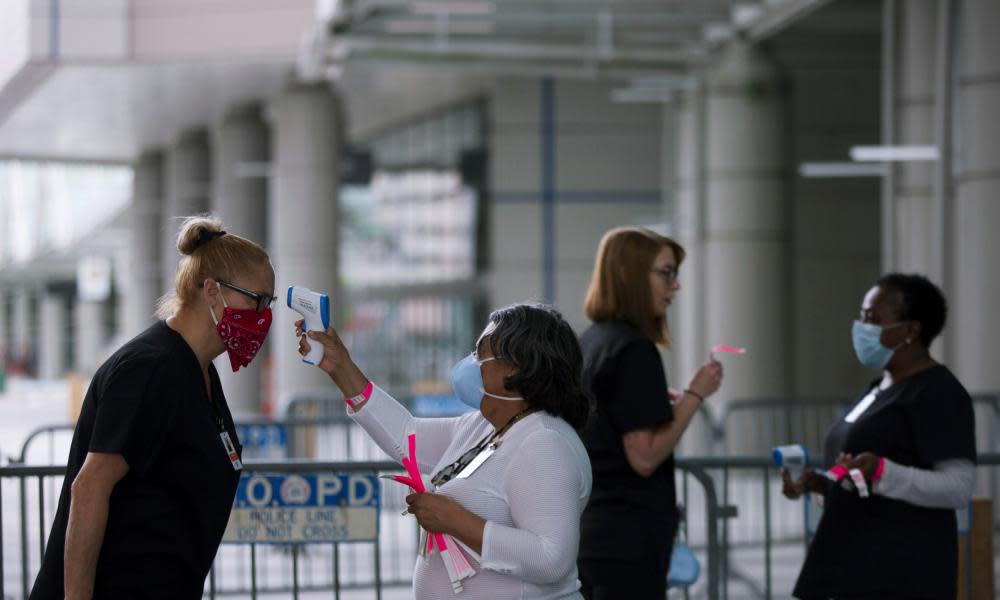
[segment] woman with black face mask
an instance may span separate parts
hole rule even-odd
[[[956,510],[967,506],[974,490],[976,457],[974,413],[970,396],[949,369],[933,360],[928,349],[945,324],[947,310],[944,297],[936,286],[920,275],[891,274],[881,277],[864,297],[859,318],[852,326],[853,347],[861,364],[883,372],[826,435],[825,459],[831,470],[823,473],[808,469],[795,481],[783,470],[783,494],[794,500],[807,490],[823,496],[824,512],[794,590],[794,596],[804,599],[856,598],[955,598],[957,577]]]
[[[176,246],[182,255],[175,281],[175,292],[160,300],[159,321],[115,352],[96,372],[86,395],[72,441],[65,479],[41,570],[31,593],[30,599],[131,598],[201,599],[205,581],[227,523],[242,469],[240,443],[212,360],[227,351],[233,371],[247,365],[261,347],[271,322],[274,276],[267,252],[254,242],[225,232],[217,219],[193,216],[183,223]]]
[[[310,344],[322,343],[325,353],[320,365],[344,394],[349,414],[389,456],[406,464],[412,454],[416,464],[410,468],[426,475],[426,492],[407,496],[409,511],[426,531],[447,534],[458,543],[447,550],[449,557],[422,544],[413,573],[414,597],[421,599],[452,599],[460,586],[463,598],[481,600],[579,598],[576,563],[579,535],[579,518],[591,490],[591,470],[587,455],[575,429],[583,425],[588,409],[581,382],[582,358],[575,334],[558,312],[547,306],[521,304],[495,310],[469,354],[457,363],[450,374],[457,398],[476,410],[453,418],[417,418],[362,374],[332,327],[326,333],[311,331],[301,340],[300,353],[307,354]],[[463,552],[475,573],[468,578],[452,576],[448,561],[452,552]]]

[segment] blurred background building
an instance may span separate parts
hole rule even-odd
[[[153,322],[156,300],[172,286],[179,218],[209,211],[269,250],[276,268],[278,305],[265,352],[236,377],[223,356],[218,368],[250,458],[382,459],[382,455],[346,419],[328,379],[299,361],[283,290],[294,283],[331,294],[336,325],[369,376],[425,415],[449,411],[449,368],[471,348],[491,309],[516,301],[554,302],[579,332],[588,325],[581,308],[599,239],[612,226],[643,225],[673,236],[689,250],[669,317],[675,345],[663,355],[671,384],[685,384],[716,342],[746,346],[746,357],[725,358],[726,382],[683,442],[682,453],[761,457],[775,444],[799,441],[816,450],[830,421],[873,374],[856,364],[849,331],[864,293],[881,272],[922,272],[942,286],[951,304],[949,324],[932,351],[977,395],[979,451],[996,453],[1000,418],[1000,369],[995,368],[1000,321],[989,304],[1000,295],[1000,245],[993,240],[1000,217],[1000,1],[974,0],[5,0],[0,5],[0,460],[62,464],[79,401],[93,371],[109,353]],[[722,575],[702,578],[737,597],[784,597],[795,578],[814,513],[807,502],[770,504],[778,488],[764,461],[760,481],[717,473]],[[370,548],[261,546],[259,555],[237,543],[221,550],[209,586],[230,592],[246,573],[279,596],[297,587],[300,560],[304,588],[340,593],[329,572],[343,554],[344,584],[371,598]],[[0,593],[27,594],[54,507],[59,477],[0,487]],[[415,537],[412,522],[399,515],[403,495],[395,488],[383,498],[383,575],[407,598]],[[683,485],[692,545],[711,539],[707,496],[688,499],[688,476]],[[1000,495],[996,468],[978,482],[996,502]],[[36,426],[55,423],[48,438],[38,435],[32,453],[24,440]],[[297,418],[287,429],[265,419]]]
[[[898,269],[925,273],[944,287],[953,311],[936,353],[973,392],[1000,389],[993,347],[1000,327],[989,300],[1000,295],[1000,246],[991,242],[1000,217],[1000,8],[994,0],[550,0],[5,0],[0,28],[0,349],[9,375],[51,378],[90,373],[108,352],[152,323],[155,301],[172,284],[178,217],[209,211],[222,217],[230,230],[265,244],[274,259],[279,291],[294,283],[332,294],[336,321],[371,376],[401,396],[446,393],[450,365],[470,348],[490,308],[525,299],[552,302],[582,331],[582,303],[599,237],[617,224],[649,225],[677,238],[690,251],[670,318],[676,344],[665,357],[672,382],[685,382],[718,341],[749,347],[747,358],[731,362],[716,409],[738,398],[850,396],[868,376],[854,360],[848,330],[864,292],[879,273]],[[237,378],[221,369],[230,402],[240,415],[277,414],[294,398],[329,386],[323,377],[297,360],[291,312],[278,305],[267,354]]]

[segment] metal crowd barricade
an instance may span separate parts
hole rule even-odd
[[[805,551],[804,501],[791,502],[780,497],[780,480],[768,457],[678,458],[679,495],[685,507],[688,544],[701,556],[705,566],[703,580],[683,592],[684,597],[710,598],[788,597]],[[377,598],[385,587],[410,585],[409,575],[416,548],[416,532],[412,520],[399,515],[400,499],[392,499],[393,489],[402,494],[401,487],[386,483],[378,539],[371,548],[347,544],[317,545],[291,545],[282,551],[268,545],[222,546],[207,585],[206,597],[241,595],[252,598],[278,592],[294,598],[308,591],[329,591],[337,599],[342,589],[372,589]],[[0,598],[26,594],[43,553],[50,520],[46,518],[46,502],[31,502],[44,497],[45,479],[63,477],[63,466],[14,466],[0,467]],[[400,470],[393,462],[273,461],[247,464],[248,473],[386,472]],[[395,520],[411,532],[400,551],[403,577],[386,577],[387,557],[394,556],[394,549],[386,547],[386,525]],[[735,505],[720,503],[715,481],[719,475],[733,481]],[[1000,454],[979,455],[979,473],[1000,467]],[[309,573],[305,560],[310,554],[322,560],[323,578]],[[358,576],[361,555],[371,556],[375,552],[370,575]],[[722,536],[720,522],[733,521],[731,540]],[[20,495],[18,508],[9,506],[10,491]],[[741,568],[738,572],[729,568],[727,557],[733,557]],[[19,527],[11,527],[9,517],[19,517]],[[246,556],[241,567],[235,554]],[[740,591],[729,592],[733,585],[741,586]],[[12,478],[16,486],[5,485]]]
[[[395,550],[402,550],[412,559],[416,552],[416,532],[411,519],[400,515],[402,503],[398,484],[385,482],[382,489],[383,504],[379,524],[379,533],[374,543],[291,544],[278,548],[265,544],[222,544],[206,588],[206,596],[214,599],[218,596],[241,595],[255,598],[267,593],[282,593],[298,599],[300,592],[329,589],[339,599],[341,590],[362,587],[375,589],[375,598],[380,598],[382,589],[388,586],[409,585],[409,568],[405,578],[385,576],[383,562]],[[44,482],[49,478],[63,478],[65,466],[38,466],[8,465],[0,469],[0,598],[16,597],[17,592],[26,598],[44,554],[51,518],[46,511],[46,504],[57,502],[57,497],[46,498]],[[245,473],[380,473],[401,471],[399,465],[389,461],[373,462],[270,461],[245,464]],[[396,549],[384,548],[384,530],[394,520],[411,531],[408,547]],[[329,576],[320,578],[303,571],[303,555],[320,554],[316,547],[322,547],[329,560],[324,566]],[[345,576],[341,564],[355,555],[352,566],[357,567],[363,562],[356,557],[366,553],[373,557],[362,561],[373,566],[370,576]],[[11,486],[3,484],[10,479],[14,480],[19,506],[11,512],[8,499]],[[21,517],[14,537],[8,519],[12,513]],[[249,561],[242,570],[232,568],[237,564],[236,555],[244,555]],[[276,577],[276,566],[288,568],[284,576]],[[8,540],[17,539],[13,553]]]

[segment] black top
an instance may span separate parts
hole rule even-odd
[[[113,489],[105,532],[97,564],[94,598],[201,598],[205,580],[226,526],[240,475],[233,467],[220,438],[219,418],[241,454],[233,423],[214,365],[209,367],[214,405],[207,396],[200,364],[191,348],[178,333],[160,321],[122,347],[98,369],[87,392],[73,437],[65,478],[42,566],[30,599],[63,598],[63,555],[72,484],[89,452],[120,453],[129,465],[128,473]]]
[[[654,343],[637,329],[624,322],[607,321],[594,324],[582,334],[581,343],[584,360],[583,382],[592,399],[591,416],[581,435],[592,465],[593,481],[591,496],[582,516],[581,527],[580,558],[607,558],[632,559],[649,550],[650,542],[663,556],[672,543],[678,520],[674,479],[674,460],[672,454],[647,478],[641,477],[629,466],[623,447],[622,434],[638,430],[654,428],[673,419],[661,357]]]
[[[927,508],[873,494],[867,499],[833,484],[825,494],[824,511],[793,593],[798,598],[820,598],[858,596],[888,598],[954,598],[956,594],[957,566],[956,521],[955,510]],[[841,419],[830,428],[826,442],[826,461],[830,465],[841,451],[854,454],[868,451],[902,465],[931,470],[936,462],[952,459],[976,460],[974,414],[970,395],[945,366],[935,366],[905,379],[878,394],[875,401],[852,424]],[[859,398],[855,405],[867,395],[871,388]]]

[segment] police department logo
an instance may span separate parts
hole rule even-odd
[[[308,501],[310,493],[310,484],[302,477],[297,475],[293,475],[287,477],[282,483],[279,492],[280,497],[283,503],[291,505],[303,505]]]

